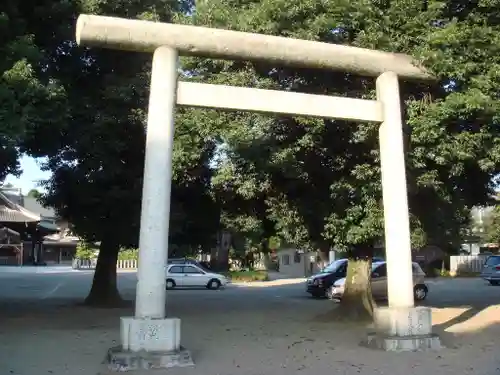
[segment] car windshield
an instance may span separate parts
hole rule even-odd
[[[378,262],[375,263],[372,263],[372,272],[374,272],[376,268],[377,268],[382,264]]]
[[[341,265],[344,264],[345,260],[337,260],[335,261],[334,261],[324,268],[322,272],[326,272],[330,273],[332,272],[336,272]]]
[[[198,267],[201,270],[207,273],[211,273],[211,271],[207,268],[200,264],[195,264],[197,268]]]

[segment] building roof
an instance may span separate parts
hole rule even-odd
[[[1,186],[0,188],[0,192],[4,194],[10,201],[21,206],[23,206],[23,197],[21,189],[12,187],[7,187]]]
[[[54,209],[45,207],[41,204],[40,204],[36,198],[28,196],[24,196],[23,200],[23,204],[22,204],[24,208],[41,216],[45,218],[54,218],[57,216]]]
[[[41,219],[40,215],[34,213],[13,202],[4,194],[0,191],[0,223],[28,223],[39,222]]]

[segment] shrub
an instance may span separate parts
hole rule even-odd
[[[229,272],[228,277],[233,281],[245,282],[258,281],[267,281],[269,280],[269,276],[267,271],[233,271]]]
[[[438,270],[440,276],[444,277],[448,277],[452,275],[451,274],[450,271],[449,271],[445,269],[440,269],[442,270]]]
[[[443,277],[478,277],[480,274],[480,272],[460,271],[458,271],[454,272],[445,270],[441,270],[440,272],[440,276]]]
[[[138,260],[139,250],[137,249],[121,249],[118,255],[118,260]]]
[[[96,256],[96,250],[98,250],[94,248],[89,244],[84,242],[80,242],[77,246],[75,256],[75,258],[80,259],[90,260],[95,258]]]

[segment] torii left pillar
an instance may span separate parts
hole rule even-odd
[[[187,366],[194,365],[190,353],[180,345],[180,318],[166,318],[166,296],[165,275],[168,258],[168,241],[172,176],[172,160],[178,68],[178,54],[176,50],[168,47],[160,47],[154,51],[147,125],[145,161],[140,228],[138,278],[136,296],[135,317],[121,317],[121,346],[111,349],[108,354],[108,361],[111,369],[119,371]]]

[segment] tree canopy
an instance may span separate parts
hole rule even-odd
[[[32,197],[37,199],[41,198],[42,194],[36,189],[32,189],[28,192],[27,196],[30,197]]]
[[[47,124],[32,124],[20,145],[20,149],[35,157],[46,156],[49,161],[43,166],[53,174],[44,186],[46,191],[42,198],[44,203],[55,208],[60,215],[72,223],[75,232],[85,241],[100,242],[99,260],[93,289],[88,301],[98,303],[104,300],[117,300],[115,277],[116,256],[121,246],[136,246],[138,241],[146,117],[151,59],[148,55],[77,47],[74,41],[74,21],[80,12],[164,21],[171,21],[175,14],[185,10],[189,3],[158,1],[125,1],[115,2],[73,1],[61,3],[60,12],[52,14],[51,22],[35,41],[45,50],[43,72],[64,87],[65,121]],[[210,246],[215,237],[213,233],[213,200],[208,187],[211,172],[208,165],[213,153],[214,147],[209,135],[201,131],[192,132],[197,125],[194,112],[187,110],[194,115],[187,116],[180,112],[177,121],[174,157],[174,176],[171,236],[179,247]],[[204,225],[199,211],[207,213],[208,225]]]
[[[436,83],[401,82],[407,152],[407,164],[413,246],[429,243],[456,249],[471,206],[488,204],[500,163],[499,112],[500,32],[497,0],[466,1],[404,0],[382,1],[354,0],[216,0],[194,3],[188,1],[144,0],[99,1],[85,0],[7,2],[0,16],[2,58],[0,88],[0,181],[6,174],[19,172],[18,157],[23,152],[36,157],[49,157],[44,167],[53,173],[42,199],[73,224],[75,232],[86,241],[100,241],[101,249],[91,301],[117,298],[115,279],[116,256],[120,246],[137,246],[144,151],[144,134],[151,62],[151,55],[75,46],[74,23],[79,12],[184,23],[294,37],[409,54],[436,76]],[[240,240],[254,247],[268,248],[270,239],[325,253],[331,248],[350,250],[383,244],[383,218],[377,130],[377,124],[179,108],[176,117],[171,223],[172,249],[177,252],[195,248],[210,249],[215,243],[217,230],[224,228],[240,235]],[[374,98],[374,79],[345,73],[292,68],[272,64],[192,58],[182,58],[182,79],[187,80],[361,98]]]
[[[65,102],[64,91],[58,83],[43,74],[43,68],[44,52],[36,42],[32,23],[33,9],[38,7],[30,8],[30,4],[9,0],[5,0],[0,9],[0,52],[2,56],[0,62],[0,182],[9,174],[18,176],[21,172],[19,163],[20,153],[20,146],[26,134],[33,127],[49,127],[53,124],[63,120],[65,112],[64,107]]]
[[[457,252],[471,206],[486,204],[493,190],[492,180],[498,173],[500,151],[498,137],[499,126],[498,75],[499,61],[497,51],[500,46],[497,2],[418,1],[414,0],[388,1],[310,1],[296,0],[260,1],[216,0],[199,4],[190,22],[198,25],[272,34],[409,54],[436,76],[436,81],[429,83],[400,82],[405,112],[406,157],[413,248],[418,248],[425,244],[439,245],[446,250]],[[231,116],[222,136],[226,156],[214,179],[219,186],[230,189],[251,207],[244,212],[244,222],[261,231],[265,224],[287,242],[302,248],[317,249],[324,255],[329,249],[349,250],[349,257],[361,260],[349,262],[345,297],[342,305],[350,309],[348,316],[369,316],[373,307],[370,291],[370,253],[375,245],[383,245],[383,217],[377,125],[367,123],[357,124],[345,121],[266,116],[238,113]],[[218,83],[362,98],[374,98],[374,79],[346,73],[290,68],[268,63],[249,63],[191,59],[186,63],[196,79]]]
[[[427,67],[439,80],[432,84],[401,82],[408,138],[407,162],[414,245],[432,242],[446,247],[459,245],[461,229],[468,219],[468,209],[473,205],[487,203],[493,187],[491,181],[498,172],[499,161],[498,122],[499,104],[497,91],[499,59],[496,53],[500,46],[493,2],[419,1],[252,1],[217,0],[200,4],[190,21],[199,25],[288,36],[410,54]],[[239,113],[231,116],[222,137],[227,155],[215,179],[220,186],[230,186],[242,199],[262,201],[266,218],[271,219],[280,236],[296,245],[315,249],[348,248],[353,245],[382,242],[383,230],[377,125],[287,117],[272,118],[260,115]],[[187,66],[202,80],[237,85],[356,97],[374,97],[374,79],[342,73],[290,68],[269,64],[190,59]],[[254,219],[261,215],[254,211]]]

